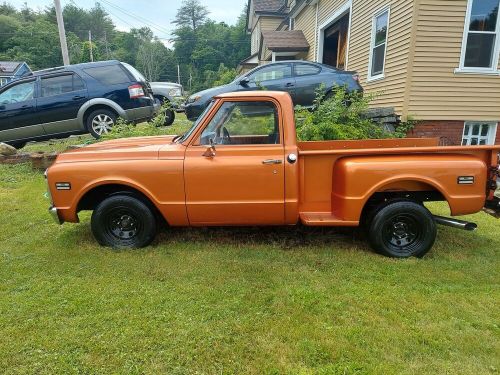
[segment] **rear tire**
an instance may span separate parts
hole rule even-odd
[[[103,135],[109,133],[112,129],[116,122],[117,116],[113,111],[106,109],[99,109],[90,113],[86,121],[86,126],[88,131],[94,138],[99,139]]]
[[[373,217],[369,226],[369,239],[371,247],[380,254],[390,257],[397,258],[422,257],[431,249],[435,241],[437,234],[436,224],[432,215],[427,208],[417,203],[408,201],[400,201],[398,202],[390,203],[380,209]]]
[[[91,227],[93,235],[100,245],[117,249],[126,249],[141,248],[149,245],[155,238],[157,231],[157,221],[153,212],[145,203],[135,197],[124,195],[117,195],[108,198],[101,202],[93,212],[91,220]]]
[[[27,142],[23,142],[22,141],[18,142],[8,142],[6,143],[13,147],[19,150],[20,149],[24,148],[26,146]]]

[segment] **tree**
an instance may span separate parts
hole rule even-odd
[[[96,44],[92,42],[88,41],[84,41],[82,45],[80,62],[84,63],[85,62],[91,62],[90,53],[90,49],[92,46],[92,51],[93,61],[99,61],[100,59],[100,52]]]
[[[184,0],[181,7],[179,9],[173,23],[178,26],[178,28],[186,27],[190,27],[194,31],[207,20],[207,17],[209,13],[208,9],[204,6],[200,4],[199,0]]]
[[[4,46],[8,39],[17,33],[21,27],[21,25],[19,21],[13,17],[8,15],[0,14],[0,50],[4,49]]]
[[[166,48],[161,42],[156,40],[152,42],[150,41],[142,43],[138,50],[137,59],[137,64],[139,68],[145,76],[149,81],[157,81],[160,77],[162,69],[166,59]]]

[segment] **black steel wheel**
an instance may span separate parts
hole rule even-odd
[[[140,248],[148,245],[155,239],[157,227],[155,216],[151,209],[142,201],[134,197],[126,195],[115,195],[104,200],[97,206],[92,215],[91,226],[93,234],[96,239],[101,245],[114,248]]]
[[[421,257],[425,255],[432,247],[435,241],[437,233],[437,229],[433,216],[424,206],[414,202],[408,201],[401,201],[390,203],[380,209],[375,215],[369,226],[369,238],[372,248],[376,251],[386,256],[398,258]]]

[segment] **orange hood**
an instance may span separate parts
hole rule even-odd
[[[143,160],[158,159],[159,155],[159,150],[168,145],[177,146],[176,144],[172,144],[172,141],[175,136],[157,136],[153,137],[146,137],[126,138],[100,142],[76,149],[64,152],[57,157],[56,163],[80,162],[87,161],[100,161],[123,160]]]

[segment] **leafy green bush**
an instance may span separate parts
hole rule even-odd
[[[350,140],[394,138],[401,138],[406,136],[406,132],[414,125],[411,123],[406,123],[396,128],[396,132],[392,133],[383,129],[381,125],[366,117],[370,102],[378,95],[374,94],[349,93],[342,88],[337,89],[331,94],[325,96],[324,88],[322,86],[317,92],[317,96],[314,103],[314,111],[299,107],[296,110],[297,136],[300,141]]]
[[[166,135],[172,133],[172,130],[178,130],[173,127],[164,127],[165,117],[165,112],[172,108],[169,102],[162,103],[159,114],[148,122],[137,125],[129,123],[120,118],[118,118],[110,133],[102,135],[98,141],[104,141],[113,139],[134,137],[153,136]]]

